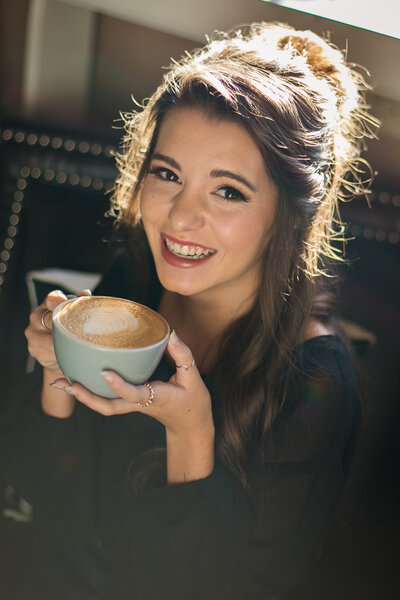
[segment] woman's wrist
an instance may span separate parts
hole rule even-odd
[[[50,385],[59,377],[64,377],[60,370],[55,370],[47,368],[43,368],[43,381],[41,399],[42,408],[43,412],[49,416],[60,418],[67,418],[71,416],[74,410],[76,401],[75,398],[66,392]]]
[[[167,480],[168,484],[173,484],[194,481],[207,477],[212,473],[214,466],[214,449],[215,431],[213,426],[202,432],[196,431],[196,435],[180,436],[170,432],[166,431],[167,453]]]

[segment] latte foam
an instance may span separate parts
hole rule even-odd
[[[168,334],[168,326],[162,317],[154,311],[140,304],[127,300],[108,297],[95,297],[80,297],[66,304],[60,311],[58,316],[60,324],[72,334],[88,342],[106,347],[123,348],[138,348],[154,344],[162,340]]]

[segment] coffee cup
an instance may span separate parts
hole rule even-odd
[[[148,380],[158,366],[165,349],[169,336],[169,326],[163,317],[148,307],[126,299],[103,296],[83,296],[68,300],[58,305],[53,313],[53,340],[56,357],[61,370],[71,383],[78,382],[94,393],[107,398],[114,398],[118,396],[107,384],[100,373],[105,370],[111,370],[116,372],[127,381],[133,384],[141,384]]]

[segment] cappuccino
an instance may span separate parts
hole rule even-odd
[[[128,300],[117,298],[96,296],[88,297],[84,296],[69,302],[60,310],[58,317],[59,323],[70,333],[81,339],[93,344],[113,348],[139,348],[159,343],[168,333],[168,326],[160,315],[147,307]]]

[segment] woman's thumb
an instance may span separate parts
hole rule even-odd
[[[193,355],[191,351],[177,335],[174,330],[171,333],[168,344],[168,351],[171,356],[176,364],[177,371],[187,372],[193,367],[194,363]]]

